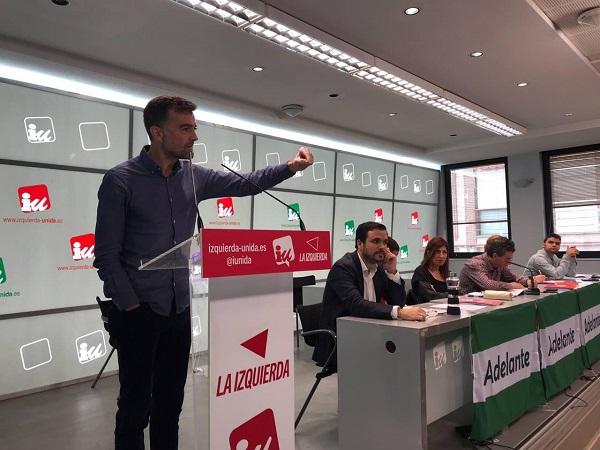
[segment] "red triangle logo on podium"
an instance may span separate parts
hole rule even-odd
[[[240,345],[263,358],[265,358],[266,352],[268,333],[268,328],[253,337],[241,343]]]

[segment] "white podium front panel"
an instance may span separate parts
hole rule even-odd
[[[284,273],[227,278],[210,279],[209,323],[210,385],[210,450],[267,449],[294,449],[294,381],[292,321],[292,273]]]

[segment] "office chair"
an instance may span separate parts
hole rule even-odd
[[[302,335],[307,346],[314,347],[317,342],[317,335],[322,334],[329,335],[333,341],[334,345],[323,366],[320,372],[315,375],[316,379],[295,421],[295,427],[296,429],[321,380],[326,377],[332,375],[335,371],[330,370],[329,367],[331,361],[336,352],[337,346],[337,335],[331,330],[318,328],[321,313],[322,303],[318,303],[305,306],[300,304],[296,309],[302,323],[303,330]]]
[[[407,294],[406,299],[406,305],[416,305],[420,303],[421,303],[420,299],[416,296],[412,289],[410,289]]]
[[[310,276],[296,277],[293,278],[293,307],[296,314],[296,341],[297,347],[298,349],[300,344],[299,321],[297,309],[298,305],[303,305],[303,286],[316,285],[316,279],[314,275],[308,275]]]
[[[113,306],[112,300],[101,300],[97,295],[96,300],[99,306],[101,313],[101,319],[103,323],[105,329],[109,334],[109,343],[112,348],[109,354],[96,377],[90,388],[94,389],[101,376],[114,352],[116,348],[116,343],[110,332],[108,320],[109,311]]]

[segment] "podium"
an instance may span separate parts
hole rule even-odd
[[[142,261],[139,270],[188,270],[192,342],[191,355],[196,449],[224,450],[268,449],[273,450],[294,448],[294,381],[292,291],[292,273],[327,269],[331,267],[330,231],[246,230],[203,229],[196,235],[151,260]]]

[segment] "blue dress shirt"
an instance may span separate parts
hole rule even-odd
[[[176,313],[182,313],[189,305],[188,269],[138,271],[140,261],[153,258],[191,237],[194,230],[196,214],[190,169],[192,170],[196,187],[197,201],[224,196],[241,196],[254,195],[260,192],[257,188],[229,172],[213,170],[181,160],[176,163],[170,176],[163,176],[159,166],[146,154],[149,146],[145,146],[139,155],[110,169],[105,175],[98,192],[98,204],[95,236],[96,242],[94,266],[99,269],[98,274],[104,285],[104,295],[111,299],[120,311],[140,303],[146,303],[157,313],[168,317],[174,305]],[[285,163],[246,174],[252,181],[265,189],[273,186],[294,175]]]

